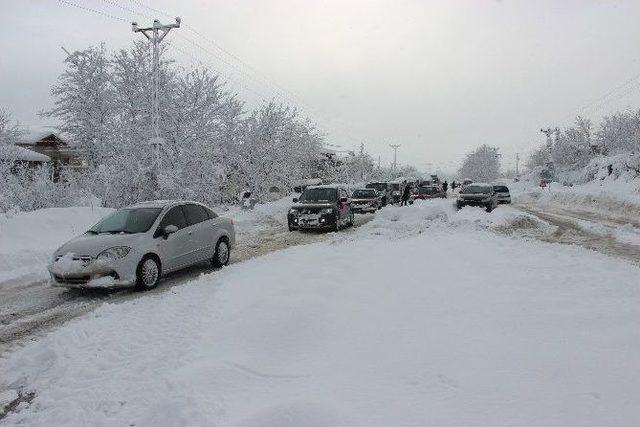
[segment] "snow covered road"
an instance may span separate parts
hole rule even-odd
[[[506,207],[489,215],[468,208],[456,213],[445,202],[382,210],[374,220],[337,239],[277,251],[199,278],[190,284],[116,304],[107,303],[8,356],[0,368],[0,377],[15,391],[35,394],[30,404],[24,402],[3,420],[8,425],[139,425],[319,426],[538,425],[637,425],[640,421],[640,269],[628,263],[576,247],[499,236],[484,229],[487,222],[497,227],[522,220],[522,215]]]
[[[70,290],[48,286],[46,265],[52,252],[65,241],[87,229],[111,210],[102,208],[65,208],[61,209],[48,209],[19,215],[15,218],[5,219],[2,229],[3,237],[0,247],[0,354],[79,315],[89,312],[104,302],[114,302],[138,298],[148,295],[129,290],[108,291],[98,290]],[[286,211],[291,201],[287,198],[278,202],[257,206],[255,211],[241,211],[235,208],[227,213],[236,219],[238,244],[232,254],[232,264],[284,248],[333,238],[333,234],[309,233],[290,233],[286,227]],[[211,268],[207,263],[167,276],[152,293],[166,292],[175,286],[185,284],[203,274],[211,272]],[[369,221],[372,216],[356,216],[355,228]]]

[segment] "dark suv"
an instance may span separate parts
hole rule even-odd
[[[480,206],[485,208],[490,213],[498,204],[498,197],[492,185],[481,183],[474,183],[463,187],[459,194],[456,204],[457,208],[459,209],[465,206]]]
[[[372,182],[365,185],[365,188],[370,189],[375,189],[379,193],[381,201],[381,205],[386,206],[387,204],[392,202],[391,189],[391,184],[384,182]]]
[[[324,185],[320,186],[310,186],[305,189],[299,199],[293,198],[294,204],[288,212],[288,227],[290,231],[296,230],[313,229],[328,229],[336,231],[344,227],[353,225],[354,219],[354,215],[351,206],[351,201],[347,191],[344,187],[335,185]]]

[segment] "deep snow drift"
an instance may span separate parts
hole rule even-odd
[[[290,248],[201,277],[188,286],[125,303],[107,304],[11,355],[3,364],[0,377],[14,388],[36,392],[35,400],[4,420],[7,424],[74,425],[227,425],[238,426],[403,425],[634,425],[640,421],[640,307],[639,268],[582,249],[506,238],[484,231],[479,222],[505,223],[522,218],[512,210],[500,208],[489,216],[478,209],[454,212],[448,200],[382,210],[376,218],[351,234],[336,233],[329,242]]]

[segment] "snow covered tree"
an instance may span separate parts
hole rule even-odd
[[[484,144],[466,155],[462,165],[458,172],[459,179],[471,179],[475,181],[490,182],[496,179],[500,176],[500,156],[498,148],[489,146]]]

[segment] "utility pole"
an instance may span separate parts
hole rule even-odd
[[[156,164],[156,171],[160,170],[160,146],[164,143],[160,134],[159,87],[159,75],[160,71],[159,66],[159,47],[161,42],[171,29],[180,27],[181,19],[177,16],[175,24],[162,25],[158,19],[154,19],[152,26],[145,28],[139,28],[136,22],[132,22],[132,32],[140,32],[153,44],[152,85],[152,131],[153,135],[150,144],[155,148]]]
[[[519,159],[520,161],[519,153],[516,153],[516,165],[515,163],[516,169],[516,178],[520,177],[519,176]]]
[[[397,152],[398,148],[402,145],[398,144],[390,144],[389,146],[394,150],[394,154],[393,169],[394,174],[395,174],[397,167]]]
[[[360,161],[361,177],[361,181],[365,182],[364,181],[364,143],[361,143],[360,148]]]

